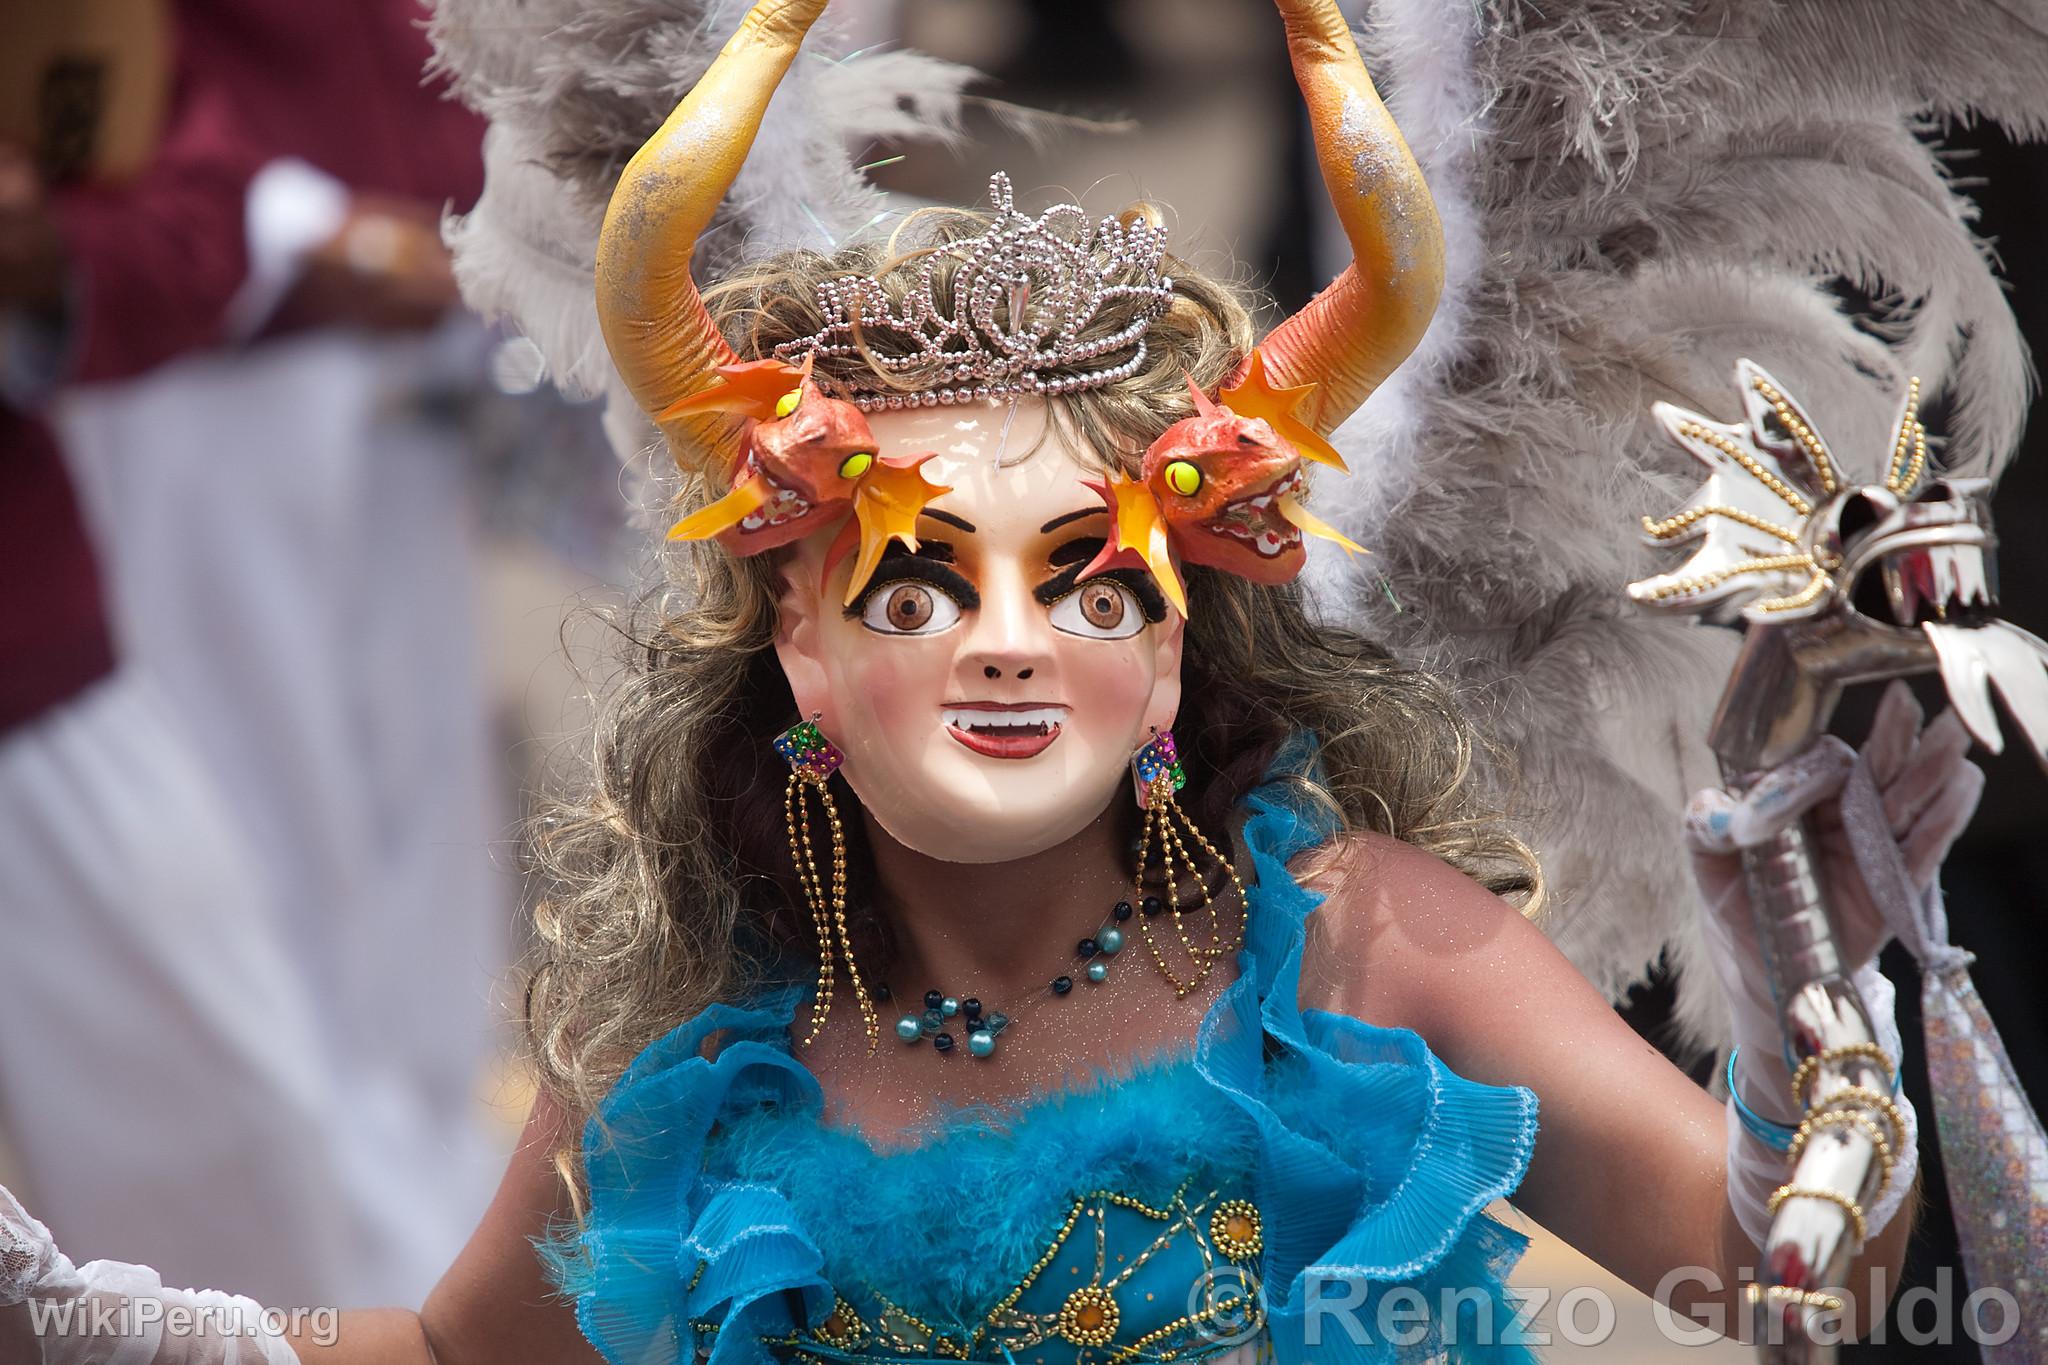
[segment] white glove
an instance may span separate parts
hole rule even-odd
[[[167,1289],[151,1267],[99,1260],[78,1268],[56,1247],[46,1227],[29,1215],[4,1186],[0,1186],[0,1343],[6,1359],[28,1365],[300,1365],[299,1357],[282,1335],[266,1322],[263,1308],[252,1300],[215,1291]]]
[[[1761,778],[1740,798],[1718,789],[1698,793],[1686,814],[1686,831],[1702,902],[1701,931],[1730,1007],[1731,1036],[1738,1047],[1733,1088],[1752,1112],[1777,1124],[1796,1124],[1801,1115],[1793,1098],[1775,1007],[1742,872],[1740,850],[1768,840],[1812,811],[1813,853],[1833,916],[1837,945],[1870,1014],[1878,1042],[1895,1061],[1901,1056],[1892,985],[1877,969],[1875,957],[1897,923],[1913,914],[1904,897],[1937,896],[1938,867],[1974,812],[1983,784],[1982,772],[1968,760],[1969,736],[1952,711],[1923,728],[1920,708],[1903,683],[1894,683],[1881,700],[1871,734],[1860,755],[1831,736]],[[1731,1100],[1728,1111],[1730,1199],[1746,1232],[1761,1246],[1770,1224],[1766,1201],[1788,1176],[1784,1154],[1755,1137],[1741,1122]],[[1869,1235],[1880,1232],[1903,1203],[1917,1169],[1917,1116],[1903,1096],[1895,1096],[1906,1131],[1885,1191],[1865,1213]]]

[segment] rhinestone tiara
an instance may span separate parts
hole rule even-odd
[[[826,390],[868,411],[937,406],[994,397],[1072,393],[1119,381],[1137,372],[1146,359],[1145,331],[1171,304],[1173,281],[1159,273],[1166,232],[1139,218],[1127,224],[1109,216],[1092,225],[1079,204],[1059,204],[1032,218],[1015,211],[1008,175],[998,171],[989,182],[997,219],[983,235],[948,245],[944,254],[959,261],[945,286],[935,281],[937,258],[927,257],[900,313],[893,310],[881,282],[866,276],[837,277],[819,284],[816,297],[827,324],[817,333],[775,346],[774,356],[784,360],[862,355],[854,334],[856,319],[872,350],[908,342],[904,354],[871,354],[872,382],[839,377],[820,381]],[[1108,334],[1084,340],[1083,335],[1107,303],[1132,296],[1144,300],[1136,320]],[[937,387],[908,391],[889,385],[889,376],[936,370]],[[1042,376],[1126,351],[1132,352],[1117,363],[1054,377]],[[1113,282],[1133,272],[1142,276],[1138,283]]]

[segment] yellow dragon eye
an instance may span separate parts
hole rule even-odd
[[[774,410],[777,419],[787,418],[802,402],[802,392],[800,388],[786,393],[777,400]]]
[[[1192,497],[1197,493],[1203,483],[1203,475],[1199,468],[1189,461],[1177,460],[1166,465],[1164,473],[1167,484],[1176,493],[1185,497]]]
[[[857,452],[850,455],[842,462],[838,472],[843,479],[856,480],[868,471],[874,462],[875,456],[868,452]]]

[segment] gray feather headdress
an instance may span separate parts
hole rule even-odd
[[[1691,791],[1719,780],[1703,739],[1738,640],[1732,631],[1638,614],[1620,588],[1663,565],[1637,539],[1640,518],[1676,506],[1697,481],[1652,423],[1653,400],[1732,418],[1727,378],[1737,357],[1753,356],[1792,386],[1845,450],[1883,451],[1910,374],[1946,398],[1947,468],[1991,475],[2015,447],[2031,378],[2023,344],[1963,199],[1929,138],[1939,120],[1988,117],[2027,137],[2048,128],[2048,8],[2036,3],[1840,4],[1832,0],[1571,0],[1542,4],[1375,0],[1361,41],[1436,195],[1446,226],[1449,286],[1434,327],[1414,358],[1336,438],[1362,477],[1325,490],[1339,524],[1377,552],[1371,561],[1321,564],[1324,594],[1405,653],[1451,674],[1515,771],[1495,776],[1523,808],[1558,898],[1546,927],[1595,984],[1618,1000],[1665,950],[1680,972],[1698,951],[1679,814]],[[1695,1042],[1719,1041],[1721,1006],[1711,986],[1681,993],[1678,1019]]]

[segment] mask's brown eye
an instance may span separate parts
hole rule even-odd
[[[1106,584],[1088,584],[1079,589],[1081,614],[1090,624],[1101,630],[1111,631],[1120,625],[1126,613],[1125,595],[1119,588]]]
[[[934,606],[930,590],[919,585],[903,584],[891,590],[885,601],[885,617],[894,628],[901,630],[915,630],[928,623],[933,616]]]
[[[1050,606],[1050,621],[1059,630],[1071,634],[1100,639],[1123,639],[1137,634],[1146,624],[1142,609],[1129,588],[1114,578],[1105,577],[1088,580]]]
[[[900,580],[878,587],[868,596],[861,612],[861,619],[868,628],[887,634],[926,634],[945,629],[958,620],[961,608],[953,598],[935,586],[911,580]]]

